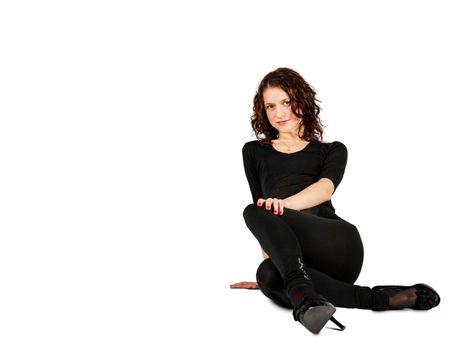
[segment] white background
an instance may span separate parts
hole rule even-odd
[[[165,1],[161,3],[142,1],[89,1],[3,1],[0,6],[0,343],[1,349],[103,349],[242,348],[260,349],[341,346],[347,348],[394,346],[415,349],[443,339],[446,328],[448,282],[447,273],[447,153],[448,83],[447,12],[442,1],[259,1]],[[438,290],[442,298],[440,306],[427,312],[408,310],[380,313],[364,310],[338,308],[336,318],[348,327],[343,333],[325,328],[315,337],[292,319],[291,311],[278,308],[259,291],[229,289],[230,283],[255,280],[255,271],[263,256],[256,240],[245,225],[241,212],[251,199],[240,152],[244,143],[254,138],[249,123],[254,95],[261,78],[278,67],[289,67],[299,72],[316,90],[321,103],[325,142],[339,140],[347,146],[349,154],[345,176],[332,200],[338,215],[357,226],[365,246],[365,261],[357,285],[428,283]]]

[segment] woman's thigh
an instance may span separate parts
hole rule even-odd
[[[363,245],[357,228],[352,224],[343,220],[327,218],[315,215],[314,212],[301,211],[285,208],[283,215],[279,215],[279,218],[285,221],[294,232],[300,244],[304,261],[306,265],[328,274],[337,279],[351,283],[355,282],[360,272],[363,262]]]

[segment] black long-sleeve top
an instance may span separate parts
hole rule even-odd
[[[321,142],[313,139],[302,150],[292,153],[285,153],[278,151],[271,145],[264,145],[256,139],[245,143],[242,149],[244,168],[254,204],[260,198],[276,198],[283,199],[297,193],[322,178],[328,178],[334,183],[334,193],[343,178],[347,162],[347,147],[340,141],[328,142]],[[330,208],[334,214],[335,209],[330,200],[318,205]]]

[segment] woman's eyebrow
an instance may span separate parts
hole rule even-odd
[[[288,97],[286,99],[285,97],[282,101],[281,99],[281,102],[289,99],[289,97]],[[265,105],[273,104],[271,102],[267,102]]]

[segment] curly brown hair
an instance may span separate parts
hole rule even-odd
[[[316,102],[322,102],[315,97],[316,93],[312,87],[306,82],[302,76],[295,71],[289,68],[278,68],[265,76],[260,83],[253,101],[253,109],[254,113],[251,117],[251,125],[257,139],[263,144],[271,144],[272,139],[276,138],[279,133],[269,122],[265,110],[263,98],[263,91],[270,87],[278,87],[285,91],[292,101],[291,106],[293,113],[301,119],[297,135],[301,137],[300,132],[304,125],[302,139],[309,141],[312,140],[323,141],[323,130],[319,114],[321,109]],[[299,116],[296,112],[298,106],[303,113]]]

